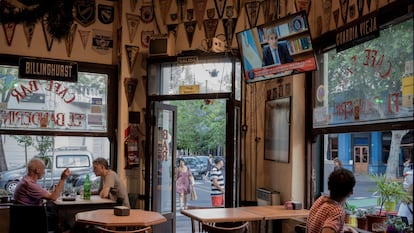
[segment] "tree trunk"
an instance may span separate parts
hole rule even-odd
[[[0,171],[6,171],[8,170],[6,161],[4,149],[3,142],[3,137],[4,136],[0,135]]]
[[[397,176],[398,167],[399,163],[399,158],[401,141],[402,137],[410,131],[408,130],[392,130],[392,135],[390,149],[389,156],[387,161],[386,176],[388,178],[395,179]]]

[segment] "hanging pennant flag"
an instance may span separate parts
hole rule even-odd
[[[131,11],[134,12],[136,8],[137,2],[139,0],[130,0],[130,3]]]
[[[187,17],[186,17],[188,21],[192,21],[194,17],[194,10],[192,9],[187,9]]]
[[[153,6],[151,5],[149,6],[142,6],[141,9],[141,19],[144,23],[148,23],[147,24],[152,22],[154,17]]]
[[[325,31],[329,31],[331,18],[332,6],[332,0],[324,0],[323,3],[323,15],[324,19],[323,19]]]
[[[221,19],[223,17],[224,11],[226,4],[226,0],[214,0],[215,6],[218,14],[218,18]]]
[[[184,24],[187,37],[188,43],[189,43],[189,47],[191,48],[194,35],[197,22],[195,21],[191,21],[189,22],[185,22]]]
[[[208,48],[211,48],[212,40],[214,36],[215,38],[216,31],[218,24],[218,19],[206,19],[208,20],[204,20],[205,37],[207,40],[208,44]]]
[[[95,22],[95,9],[96,5],[95,0],[75,0],[74,7],[75,5],[75,19],[84,27],[86,27],[90,25]]]
[[[357,0],[358,16],[359,17],[361,17],[363,14],[364,6],[364,2],[366,1],[362,0]]]
[[[371,4],[371,0],[367,0],[368,13],[369,11],[370,13]]]
[[[314,36],[320,36],[322,33],[322,24],[323,26],[322,20],[322,16],[317,16],[316,25],[317,29],[316,30],[316,35]]]
[[[93,29],[92,34],[92,49],[94,50],[98,53],[104,55],[110,53],[111,53],[113,46],[113,40],[111,31],[100,30],[98,29]]]
[[[337,9],[333,11],[333,14],[335,23],[336,29],[338,28],[339,18],[339,9]]]
[[[356,15],[356,10],[357,12],[355,4],[351,4],[353,5],[349,6],[349,16],[351,20],[352,22],[352,20]]]
[[[138,27],[140,20],[140,16],[135,14],[126,13],[126,17],[128,30],[129,34],[129,39],[130,43],[132,43],[135,37]]]
[[[226,6],[226,14],[227,18],[232,18],[234,13],[234,7],[232,6]]]
[[[252,28],[256,26],[256,25],[259,13],[260,6],[260,2],[258,1],[254,1],[250,2],[246,2],[245,5],[245,10],[248,17],[248,21],[251,29]]]
[[[186,0],[177,0],[178,16],[179,22],[183,22],[185,17],[186,9],[187,4]]]
[[[101,23],[105,24],[109,24],[113,22],[114,18],[114,7],[109,5],[99,4],[98,5],[98,18]]]
[[[14,23],[4,23],[2,24],[4,33],[6,37],[7,43],[10,47],[11,46],[13,39],[15,31],[16,24]]]
[[[341,15],[343,22],[343,24],[346,24],[347,22],[347,18],[348,10],[349,0],[340,0]]]
[[[195,18],[199,29],[200,31],[203,25],[204,16],[206,7],[207,0],[193,0],[193,6],[195,13]]]
[[[215,15],[215,9],[213,8],[209,8],[211,9],[207,9],[207,16],[209,19],[213,19]]]
[[[135,64],[136,61],[138,56],[139,48],[138,46],[126,45],[125,44],[126,53],[129,66],[129,69],[130,73],[133,71]]]
[[[31,42],[33,37],[35,26],[36,25],[33,21],[33,23],[24,22],[26,23],[23,23],[23,28],[26,39],[27,45],[29,47],[31,46]]]
[[[311,0],[295,0],[295,5],[296,11],[302,11],[304,10],[308,16],[309,13],[311,4]]]
[[[90,31],[88,31],[78,30],[81,40],[82,44],[84,49],[86,49],[86,47],[90,33]]]
[[[65,44],[67,56],[70,57],[73,48],[73,44],[77,27],[77,24],[73,23],[71,27],[69,32],[66,38],[65,39]]]
[[[271,10],[271,5],[272,5],[270,0],[264,0],[262,4],[263,13],[264,17],[265,23],[269,23],[272,21],[271,12],[270,14]]]
[[[50,51],[51,51],[51,50],[53,43],[54,39],[47,30],[47,26],[48,22],[47,21],[47,17],[45,17],[41,20],[43,32],[46,44],[47,50]]]
[[[149,42],[152,35],[154,35],[154,31],[141,31],[141,43],[142,47],[147,48],[149,47]]]
[[[243,0],[233,0],[233,5],[237,13],[237,17],[238,15],[239,17],[241,8],[243,5]]]
[[[230,18],[228,19],[222,19],[223,26],[225,33],[226,40],[227,42],[227,46],[230,47],[231,47],[232,42],[235,29],[237,22],[237,18]]]
[[[162,22],[163,22],[165,26],[166,23],[166,19],[168,15],[172,2],[172,0],[158,0],[161,13]]]

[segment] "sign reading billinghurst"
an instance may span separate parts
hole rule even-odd
[[[53,80],[69,82],[77,82],[78,76],[78,67],[77,62],[46,59],[24,58],[20,58],[19,63],[19,78],[32,79],[36,79]]]

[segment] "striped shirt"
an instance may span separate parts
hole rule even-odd
[[[344,233],[345,212],[341,204],[331,199],[327,196],[320,196],[315,202],[310,209],[309,216],[307,220],[306,233],[317,233],[322,232],[322,228],[329,228],[333,230],[338,233]]]
[[[216,179],[220,187],[224,189],[224,177],[221,170],[219,170],[215,165],[211,170],[210,174],[211,186],[211,196],[218,196],[223,194],[215,185],[214,187],[213,180]]]

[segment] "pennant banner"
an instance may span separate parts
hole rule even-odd
[[[250,2],[246,2],[245,5],[245,10],[248,17],[248,21],[250,26],[250,28],[252,28],[256,26],[259,13],[260,6],[260,2],[258,1],[254,1]]]
[[[54,39],[53,38],[47,30],[47,19],[46,17],[42,19],[41,24],[42,22],[42,27],[45,40],[47,49],[48,51],[52,51],[51,50],[53,43]]]
[[[25,22],[24,24],[23,22],[23,28],[26,39],[27,45],[29,48],[31,45],[31,43],[33,36],[35,28],[36,23],[29,23]]]
[[[103,55],[107,54],[111,52],[113,47],[113,40],[111,31],[107,31],[103,30],[93,29],[92,34],[92,49],[94,50],[98,53]]]
[[[3,30],[5,34],[7,42],[8,45],[11,46],[13,39],[15,31],[16,24],[14,23],[3,23],[2,26],[3,26]]]
[[[152,35],[154,35],[154,31],[142,31],[141,34],[141,43],[142,47],[147,48],[149,47],[149,42]]]
[[[138,56],[139,48],[138,46],[126,45],[125,44],[126,53],[129,66],[129,68],[130,74],[133,70]]]
[[[72,24],[71,28],[66,38],[65,39],[65,45],[67,56],[70,58],[73,47],[75,35],[77,27],[77,24],[73,23],[75,24]]]
[[[114,20],[114,7],[109,5],[99,4],[98,5],[98,18],[101,23],[105,24],[109,24],[113,22]]]
[[[347,18],[348,10],[349,0],[340,0],[341,15],[343,22],[344,26],[347,22]]]
[[[207,0],[193,0],[193,6],[195,14],[195,18],[199,29],[200,31],[203,25],[204,16],[206,7]]]
[[[332,0],[324,0],[323,3],[323,19],[325,31],[329,31],[331,19],[332,5]]]
[[[195,21],[191,21],[189,22],[185,22],[184,24],[188,42],[189,43],[189,47],[191,48],[194,35],[197,22]]]
[[[218,18],[221,19],[223,17],[224,11],[226,4],[226,0],[214,0],[215,6],[218,14]]]
[[[231,18],[227,19],[222,19],[223,27],[225,31],[225,34],[228,48],[229,47],[231,47],[234,33],[238,18]]]
[[[126,17],[128,30],[129,34],[129,39],[130,43],[132,43],[134,39],[137,32],[138,27],[140,20],[140,16],[135,14],[126,13]]]
[[[75,18],[83,27],[87,27],[95,22],[95,14],[96,5],[95,0],[75,0],[74,7],[75,5]]]
[[[158,0],[161,13],[162,22],[163,22],[165,26],[166,23],[166,19],[168,15],[172,2],[172,0]]]
[[[90,32],[91,31],[88,31],[78,30],[81,40],[82,44],[84,49],[86,49],[87,43],[89,38]]]

